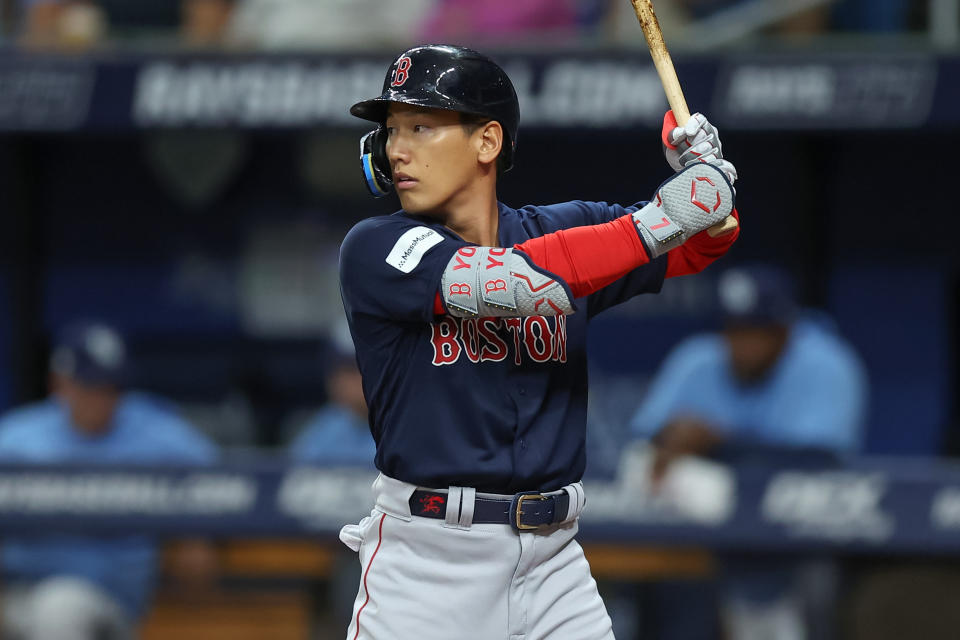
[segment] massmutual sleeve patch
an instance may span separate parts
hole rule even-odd
[[[412,224],[401,215],[370,217],[357,223],[345,237],[340,250],[340,274],[341,294],[349,317],[360,315],[405,322],[433,322],[435,302],[444,269],[453,254],[466,243],[461,240],[448,236],[444,231],[422,223]]]
[[[401,235],[385,258],[386,263],[404,273],[409,273],[416,268],[427,251],[443,241],[443,237],[436,231],[424,226],[419,226],[407,230]]]

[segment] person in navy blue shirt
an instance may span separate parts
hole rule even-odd
[[[689,455],[709,456],[733,464],[760,464],[771,467],[832,464],[861,449],[869,384],[860,358],[823,315],[800,309],[793,293],[793,282],[786,272],[771,265],[749,265],[725,271],[718,280],[718,297],[723,317],[723,331],[691,336],[672,350],[654,379],[630,426],[634,434],[652,440],[656,446],[652,473],[655,480],[663,479],[676,459]],[[746,557],[723,555],[722,609],[730,638],[811,638],[817,617],[804,615],[819,601],[822,615],[830,585],[836,586],[831,565],[821,563],[811,572],[809,563],[767,556]],[[808,597],[806,574],[820,576],[817,598]]]
[[[682,128],[666,115],[663,139],[667,157],[676,174],[658,187],[651,202],[628,205],[578,201],[516,209],[496,199],[497,176],[510,169],[515,156],[520,110],[515,90],[503,70],[486,56],[462,47],[431,45],[406,50],[390,66],[380,96],[354,105],[350,112],[378,126],[361,140],[361,163],[368,187],[375,196],[397,190],[402,211],[361,221],[345,236],[340,253],[340,287],[362,377],[380,476],[375,484],[376,506],[370,517],[341,531],[341,539],[360,554],[364,576],[348,631],[349,638],[611,638],[611,624],[574,534],[584,501],[585,431],[587,397],[586,330],[589,318],[637,294],[658,292],[665,277],[696,273],[725,252],[736,238],[732,164],[723,158],[716,130],[698,113]]]
[[[174,413],[165,401],[125,389],[130,371],[124,343],[117,332],[105,324],[85,322],[68,327],[57,338],[50,362],[52,394],[47,400],[11,411],[0,420],[0,463],[59,465],[67,463],[106,465],[209,464],[218,458],[215,446]],[[24,537],[8,537],[0,542],[0,574],[3,580],[3,637],[48,640],[124,639],[134,637],[135,626],[149,604],[150,593],[156,577],[157,543],[143,535],[75,535],[46,533]],[[182,546],[183,554],[206,564],[209,558],[200,541]]]

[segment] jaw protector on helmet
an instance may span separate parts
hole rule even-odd
[[[360,141],[360,158],[366,186],[371,195],[378,198],[388,195],[393,189],[392,173],[386,153],[386,144],[387,132],[384,126],[379,126],[378,128],[365,134]]]

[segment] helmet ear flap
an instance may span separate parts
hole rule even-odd
[[[387,130],[382,126],[378,126],[378,128],[365,134],[360,141],[360,159],[367,189],[375,197],[381,197],[390,193],[393,188],[392,175],[386,153],[386,144]]]

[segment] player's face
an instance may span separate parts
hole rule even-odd
[[[386,149],[393,174],[393,180],[403,208],[409,213],[424,215],[442,215],[456,205],[459,199],[465,198],[469,187],[477,177],[478,157],[476,135],[471,135],[462,124],[460,114],[451,111],[418,107],[398,103],[390,105],[386,125],[388,134]]]
[[[731,362],[735,375],[743,382],[748,383],[760,381],[772,370],[784,348],[789,334],[789,328],[778,326],[734,326],[727,327],[724,333],[730,349]]]

